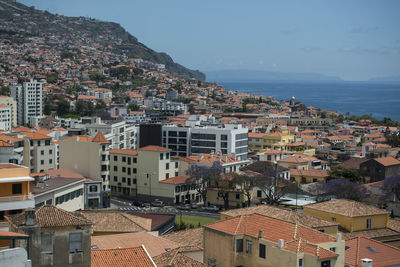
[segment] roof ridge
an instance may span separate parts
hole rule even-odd
[[[294,234],[293,235],[293,239],[295,239],[296,241],[297,237],[298,225],[297,221],[295,224]]]
[[[62,212],[63,213],[73,217],[81,221],[84,221],[86,223],[92,223],[91,221],[85,218],[80,218],[82,217],[77,216],[72,212],[67,211],[57,207],[53,205],[45,205],[41,206],[38,210],[38,211],[43,208],[45,207],[49,207],[57,209],[57,210]],[[36,212],[35,213],[36,215]]]
[[[242,217],[246,215],[241,215],[239,218],[238,224],[236,226],[234,233],[236,235],[240,224],[242,220]]]
[[[169,262],[169,263],[171,266],[173,262],[179,252],[179,248],[177,249],[176,249],[175,253]]]

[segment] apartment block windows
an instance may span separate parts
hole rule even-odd
[[[252,254],[252,241],[248,240],[246,240],[246,253],[251,254]]]
[[[299,267],[304,267],[304,260],[303,259],[299,259]]]
[[[243,252],[243,239],[236,239],[236,252]]]
[[[327,261],[322,261],[321,263],[321,267],[331,267],[331,263],[330,260],[325,260]]]
[[[114,161],[118,161],[118,156],[114,155]]]
[[[166,170],[169,170],[169,163],[166,163]]]
[[[69,236],[69,250],[70,252],[77,251],[82,251],[82,233],[70,233]]]
[[[259,257],[265,259],[266,257],[266,246],[263,244],[259,244]]]
[[[41,150],[40,153],[42,155],[44,155],[44,150]]]
[[[166,153],[166,159],[169,159],[170,154],[168,153]]]
[[[160,160],[163,160],[164,154],[165,153],[160,153]]]

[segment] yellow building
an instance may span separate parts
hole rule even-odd
[[[8,224],[4,216],[18,213],[22,213],[25,209],[34,207],[34,200],[33,196],[30,192],[30,181],[35,180],[29,176],[29,169],[28,167],[12,164],[1,163],[0,166],[0,230],[8,230]]]
[[[350,232],[367,230],[378,229],[384,229],[388,227],[389,217],[390,212],[368,205],[355,201],[343,199],[329,201],[307,205],[303,207],[303,212],[306,214],[321,218],[327,220],[338,222],[340,227]]]
[[[244,207],[244,206],[247,202],[247,200],[245,196],[242,192],[233,190],[228,190],[230,191],[223,190],[216,188],[208,188],[207,191],[207,200],[208,204],[213,205],[215,205],[219,207],[224,207],[225,201],[222,195],[225,192],[229,193],[228,194],[228,204],[229,208],[237,208]]]
[[[256,213],[282,220],[293,223],[296,223],[307,226],[324,233],[334,236],[338,233],[338,223],[336,222],[329,221],[302,213],[269,205],[259,205],[255,206],[237,209],[233,209],[225,211],[220,212],[220,219],[225,220],[230,219],[237,216],[244,215],[256,214]]]
[[[304,184],[318,182],[325,182],[327,178],[329,175],[327,170],[315,169],[301,170],[303,169],[290,169],[290,172],[291,180],[295,180],[299,184]]]
[[[287,144],[293,143],[295,141],[294,137],[295,136],[288,133],[275,132],[273,133],[253,133],[249,132],[248,135],[248,144],[249,148],[253,151],[258,152],[265,150],[276,149],[284,150]]]
[[[204,247],[204,263],[214,266],[252,266],[256,267],[267,266],[273,266],[318,267],[322,266],[339,267],[344,267],[345,243],[340,234],[335,237],[301,225],[258,214],[252,214],[250,215],[244,215],[221,221],[205,226],[203,239]]]

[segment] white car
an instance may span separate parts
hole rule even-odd
[[[206,211],[217,212],[219,211],[219,208],[218,207],[214,205],[212,205],[205,207],[205,209]]]

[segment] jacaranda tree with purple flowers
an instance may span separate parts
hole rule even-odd
[[[396,176],[391,176],[385,179],[381,190],[387,194],[389,198],[393,196],[394,195],[397,200],[400,200],[400,176],[398,175],[394,175]]]

